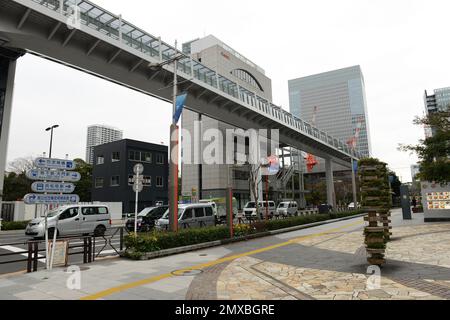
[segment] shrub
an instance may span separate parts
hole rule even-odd
[[[1,224],[1,230],[4,231],[21,230],[25,230],[29,222],[30,221],[22,221],[8,222],[2,221]]]
[[[177,233],[155,231],[150,233],[140,233],[137,238],[133,235],[129,235],[125,238],[126,256],[132,259],[140,259],[144,253],[148,253],[168,249],[228,239],[229,237],[229,230],[227,226],[218,226],[216,227],[192,229],[181,230]],[[329,214],[296,217],[282,220],[257,221],[250,224],[242,224],[234,226],[234,233],[235,237],[244,237],[251,234],[260,233],[308,224],[312,223],[325,221],[331,218],[341,218],[356,215],[363,211],[352,211],[346,212],[328,215]]]

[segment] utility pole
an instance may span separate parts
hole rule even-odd
[[[169,221],[170,225],[170,230],[173,232],[178,232],[178,160],[179,148],[178,135],[179,137],[178,127],[176,121],[173,116],[176,111],[176,102],[178,91],[178,85],[177,72],[178,62],[175,58],[174,63],[173,103],[172,122],[170,129],[170,143],[169,156],[170,160],[169,171],[169,211],[170,217]],[[177,42],[175,42],[175,48],[177,51]]]

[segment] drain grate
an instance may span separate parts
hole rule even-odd
[[[195,276],[200,274],[204,272],[201,270],[177,270],[170,273],[173,275],[182,277],[183,276]]]

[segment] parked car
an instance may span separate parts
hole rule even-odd
[[[199,203],[206,204],[211,204],[213,208],[216,219],[218,224],[222,223],[226,223],[227,215],[227,209],[226,198],[222,197],[224,198],[214,198],[210,199],[200,200]],[[237,216],[238,210],[238,204],[237,199],[233,197],[233,219]]]
[[[208,204],[184,204],[178,206],[178,223],[180,229],[189,228],[195,228],[211,226],[216,226],[216,219],[214,215],[214,211],[212,206],[209,202]],[[155,225],[155,229],[160,230],[168,230],[169,226],[169,210],[166,211],[162,218],[158,220]]]
[[[269,218],[271,218],[275,215],[277,210],[276,205],[274,201],[259,201],[260,217],[262,219],[266,218],[267,208],[268,208],[268,212]],[[256,202],[252,201],[250,201],[245,205],[244,210],[244,214],[247,219],[255,219],[257,218],[256,209]],[[268,207],[267,206],[268,203]]]
[[[137,232],[147,232],[153,229],[157,220],[161,218],[168,209],[168,206],[157,206],[155,207],[151,207],[143,209],[138,215],[137,224]],[[126,227],[129,232],[134,232],[135,224],[135,220],[133,216],[132,218],[128,219],[126,223]]]
[[[88,235],[92,234],[96,236],[103,236],[112,224],[110,212],[107,206],[97,205],[70,205],[60,207],[48,213],[48,218],[47,220],[49,237],[53,237],[55,231],[57,232],[57,236],[67,236]],[[45,238],[45,217],[41,217],[33,220],[29,223],[25,231],[25,235],[37,238]]]
[[[293,201],[285,201],[287,202],[282,202],[279,204],[275,215],[279,217],[280,216],[285,217],[298,216],[298,206],[297,202]]]
[[[355,203],[353,202],[348,205],[348,209],[351,210],[360,209],[361,207],[360,203],[357,203],[357,207],[355,209]]]

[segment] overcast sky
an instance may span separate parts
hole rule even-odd
[[[210,34],[214,35],[265,69],[273,84],[274,103],[289,109],[288,80],[308,75],[360,64],[365,77],[368,107],[374,156],[386,162],[406,181],[410,180],[410,165],[416,162],[416,158],[396,150],[399,143],[414,143],[424,135],[422,128],[412,125],[413,118],[424,113],[423,90],[450,86],[450,66],[448,37],[450,4],[447,0],[377,0],[326,0],[304,1],[229,0],[225,2],[206,0],[193,1],[94,0],[94,2],[156,36],[161,36],[164,41],[172,43],[177,39],[179,43]],[[54,156],[85,157],[86,129],[89,124],[107,124],[121,128],[126,138],[167,144],[171,109],[170,105],[136,92],[28,54],[18,62],[8,159],[37,155],[48,150],[49,135],[43,129],[54,123],[62,126],[55,132]]]

